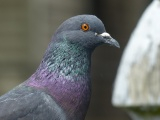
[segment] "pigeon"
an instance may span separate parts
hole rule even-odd
[[[100,19],[93,15],[78,15],[68,19],[61,24],[56,31],[53,36],[39,66],[35,73],[25,81],[5,94],[0,97],[0,120],[84,120],[85,118],[90,101],[91,93],[91,80],[90,76],[91,64],[91,55],[96,47],[102,44],[108,44],[116,47],[120,47],[118,42],[110,36],[110,34],[106,32],[104,25]]]

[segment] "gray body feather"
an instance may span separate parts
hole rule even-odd
[[[33,88],[26,86],[21,85],[19,86],[18,86],[14,89],[6,94],[0,97],[0,120],[67,120],[65,115],[62,109],[57,104],[53,99],[51,96],[40,90],[36,90]],[[9,107],[6,107],[7,106]]]

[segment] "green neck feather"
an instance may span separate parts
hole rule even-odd
[[[70,77],[75,76],[84,76],[89,74],[90,70],[90,66],[91,52],[80,46],[79,45],[71,44],[64,40],[64,41],[59,42],[55,42],[54,44],[51,43],[49,48],[46,53],[44,57],[44,61],[46,65],[47,64],[49,71],[51,71],[57,73],[61,75]]]

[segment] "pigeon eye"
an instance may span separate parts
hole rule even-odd
[[[81,29],[84,31],[88,31],[89,29],[89,25],[85,23],[84,22],[81,26]]]

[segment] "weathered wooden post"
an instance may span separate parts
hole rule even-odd
[[[132,35],[126,48],[122,57],[122,58],[114,86],[114,88],[112,100],[112,104],[116,107],[124,108],[129,114],[133,120],[160,120],[160,0],[154,0],[144,13]]]

